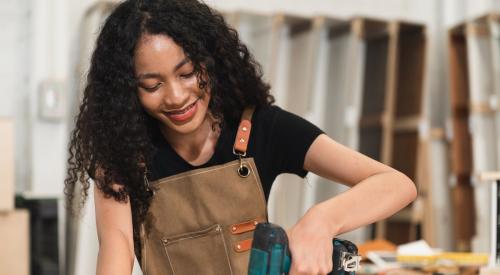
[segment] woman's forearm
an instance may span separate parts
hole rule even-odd
[[[103,240],[100,243],[97,265],[97,275],[117,275],[132,274],[132,272],[134,261],[134,254],[131,255],[130,248],[125,238],[119,235],[114,235],[112,236],[108,236]]]
[[[320,213],[317,217],[324,217],[330,232],[335,236],[353,230],[359,227],[379,221],[392,215],[412,202],[416,197],[417,193],[415,185],[408,177],[401,173],[396,171],[391,171],[377,174],[367,178],[345,192],[338,195],[313,207],[310,211],[316,211]]]

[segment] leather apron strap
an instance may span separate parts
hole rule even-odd
[[[241,120],[238,129],[233,148],[233,153],[242,156],[246,156],[247,148],[251,130],[251,120],[253,113],[255,109],[255,106],[251,106],[246,108],[243,112]]]

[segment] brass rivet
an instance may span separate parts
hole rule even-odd
[[[244,143],[245,141],[244,137],[243,139],[242,137],[240,140],[240,143]]]
[[[257,221],[254,221],[254,222],[255,227],[258,223]]]
[[[235,231],[236,231],[237,228],[234,226],[232,228],[233,233]]]
[[[241,249],[241,245],[238,244],[237,247],[238,251],[239,250]]]
[[[242,131],[246,132],[248,130],[247,127],[242,127]]]

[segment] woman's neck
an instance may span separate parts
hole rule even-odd
[[[204,121],[196,131],[188,134],[183,134],[170,131],[164,127],[160,128],[167,141],[176,153],[189,163],[193,165],[199,165],[203,164],[209,160],[213,154],[220,132],[219,128],[214,129],[213,124],[214,126],[215,121],[211,115],[207,115]]]

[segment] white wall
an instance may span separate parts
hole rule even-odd
[[[0,45],[0,82],[3,86],[0,90],[0,117],[9,117],[13,119],[15,123],[15,155],[16,169],[15,173],[16,185],[16,190],[23,190],[26,184],[29,180],[29,163],[30,163],[28,146],[29,142],[29,125],[28,120],[29,110],[28,83],[29,75],[28,71],[30,58],[28,45],[30,41],[29,36],[29,13],[31,7],[28,0],[2,0],[0,4]]]

